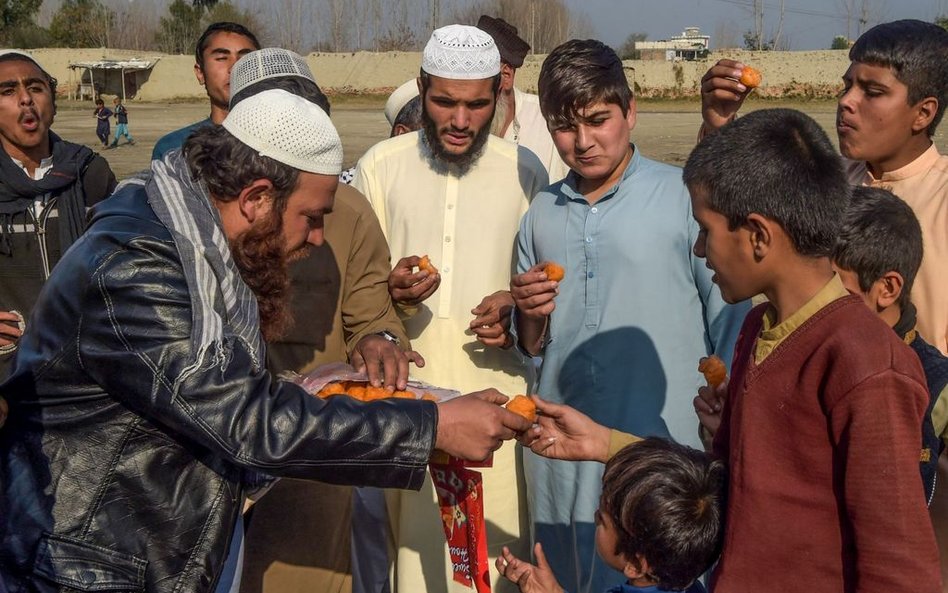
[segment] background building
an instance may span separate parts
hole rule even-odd
[[[665,60],[669,61],[686,60],[694,60],[707,57],[710,47],[710,36],[701,34],[699,27],[686,27],[682,34],[674,36],[667,40],[653,41],[635,41],[635,49],[640,52],[641,60]]]

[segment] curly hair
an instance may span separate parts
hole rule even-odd
[[[299,170],[262,155],[254,149],[241,142],[222,126],[204,126],[191,133],[184,143],[182,150],[192,177],[205,183],[209,191],[216,199],[226,202],[235,199],[246,186],[258,179],[269,179],[274,186],[273,208],[276,213],[283,213],[289,196],[296,189],[299,179]]]

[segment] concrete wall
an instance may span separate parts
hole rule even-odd
[[[671,62],[646,60],[626,61],[623,65],[639,97],[684,97],[697,95],[700,87],[700,79],[710,66],[723,57],[739,60],[754,66],[763,73],[763,83],[758,92],[763,96],[831,97],[839,90],[841,77],[848,65],[847,51],[834,50],[792,52],[713,52],[707,60],[691,62]],[[135,100],[146,101],[165,101],[179,99],[203,99],[206,94],[193,75],[193,57],[143,53],[120,50],[82,49],[42,49],[31,51],[39,62],[61,81],[61,93],[67,93],[69,86],[78,83],[78,73],[68,70],[68,62],[104,58],[161,57],[151,73],[139,77],[140,88]],[[392,52],[384,53],[358,52],[343,54],[310,54],[307,59],[321,87],[329,92],[385,94],[391,91],[405,81],[416,76],[420,63],[420,53]],[[529,56],[517,74],[518,87],[534,92],[543,56]]]

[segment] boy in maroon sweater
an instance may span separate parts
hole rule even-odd
[[[857,296],[849,295],[829,261],[850,192],[840,158],[819,126],[804,114],[789,110],[762,110],[749,114],[707,136],[690,156],[683,172],[701,232],[693,248],[698,257],[705,257],[726,302],[736,302],[763,293],[769,301],[749,313],[737,343],[726,400],[714,440],[714,451],[728,463],[730,473],[724,551],[713,576],[714,592],[791,591],[861,593],[903,591],[931,593],[941,590],[938,560],[918,469],[921,423],[929,398],[919,359]]]

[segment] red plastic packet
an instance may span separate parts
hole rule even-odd
[[[443,526],[452,562],[455,581],[474,588],[478,593],[491,593],[483,499],[483,483],[481,473],[464,466],[489,467],[491,460],[479,465],[449,458],[446,463],[432,463],[429,468],[438,499]]]

